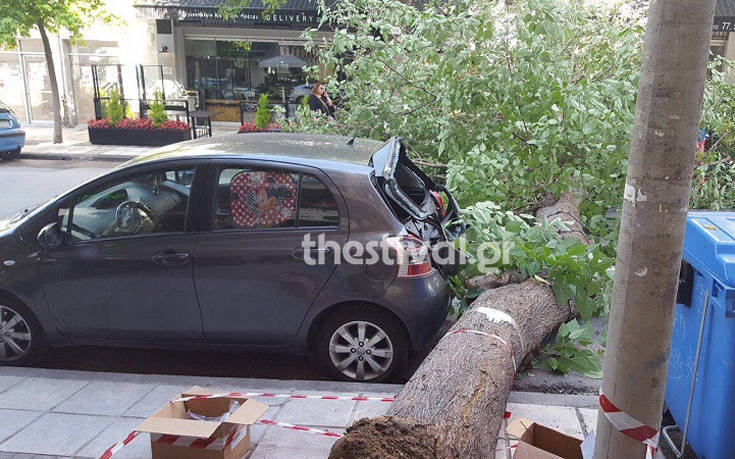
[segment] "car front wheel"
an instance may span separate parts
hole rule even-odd
[[[320,362],[336,378],[349,381],[378,382],[389,380],[400,373],[407,363],[409,353],[407,336],[401,324],[391,314],[368,305],[355,305],[337,310],[322,323],[316,342],[316,355]]]
[[[0,159],[5,160],[11,160],[16,159],[20,156],[21,152],[21,148],[17,148],[17,149],[12,151],[6,152],[0,152]]]

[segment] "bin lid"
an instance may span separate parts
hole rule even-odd
[[[702,211],[688,213],[684,245],[684,254],[683,258],[697,269],[706,269],[716,278],[728,287],[735,287],[735,212],[716,212]]]

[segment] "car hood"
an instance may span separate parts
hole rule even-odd
[[[37,209],[43,204],[39,203],[24,208],[8,215],[2,216],[0,218],[0,237],[10,232],[22,223]]]
[[[11,122],[11,129],[15,129],[20,127],[20,123],[19,122],[12,112],[0,111],[0,120],[10,120]]]

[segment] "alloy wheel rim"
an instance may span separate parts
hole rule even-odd
[[[368,381],[382,376],[390,367],[393,361],[393,345],[387,333],[377,325],[366,321],[352,321],[342,325],[333,333],[329,343],[329,353],[332,363],[343,375],[358,381]]]
[[[0,361],[13,361],[21,358],[28,352],[31,346],[31,331],[29,326],[25,319],[15,310],[7,306],[0,305]]]

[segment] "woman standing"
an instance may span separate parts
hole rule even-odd
[[[313,86],[308,99],[310,110],[320,112],[325,115],[330,119],[334,119],[334,112],[335,108],[333,103],[326,91],[324,83],[318,82],[313,85]]]

